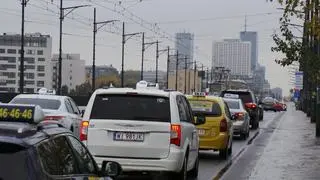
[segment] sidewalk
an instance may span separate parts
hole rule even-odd
[[[286,113],[282,118],[278,126],[275,130],[263,153],[258,161],[249,178],[251,180],[320,180],[320,139],[315,139],[315,124],[311,124],[310,121],[303,112],[295,110],[293,104],[290,104]]]

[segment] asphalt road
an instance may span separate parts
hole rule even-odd
[[[223,174],[224,170],[226,170],[231,166],[233,161],[238,157],[243,154],[244,150],[250,145],[254,138],[259,137],[259,133],[261,130],[267,128],[280,113],[278,111],[277,113],[273,112],[264,112],[264,120],[260,122],[260,127],[261,129],[255,130],[251,130],[250,135],[250,137],[246,140],[242,140],[238,138],[235,137],[233,143],[233,153],[231,157],[227,160],[223,160],[219,158],[218,152],[208,151],[200,151],[200,159],[199,176],[197,180],[213,180],[214,178],[219,179],[219,174]],[[126,180],[147,179],[152,179],[149,177],[132,177],[128,178],[121,178],[121,179]],[[167,179],[164,177],[160,177],[156,179]]]

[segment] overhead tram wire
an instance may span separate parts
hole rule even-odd
[[[112,4],[115,6],[121,7],[122,9],[122,11],[127,11],[130,15],[131,16],[127,16],[120,12],[106,6],[98,3],[93,0],[87,0],[87,2],[89,2],[97,6],[99,6],[113,12],[117,13],[125,18],[129,19],[147,30],[159,35],[160,33],[159,31],[155,31],[154,26],[155,23],[151,23],[141,18],[125,8],[123,6],[116,4],[113,3],[115,2],[105,1]],[[161,36],[162,36],[166,39],[174,43],[177,43],[187,48],[184,44],[175,41],[175,40],[174,36],[169,33],[165,31],[160,29],[160,27],[157,28],[161,31],[162,31]],[[205,54],[203,54],[197,53],[202,56],[206,56],[206,59],[211,59],[209,55]],[[143,23],[148,24],[151,26],[150,28],[145,26]],[[136,17],[138,20],[133,19],[132,17]],[[140,21],[142,22],[139,22]]]

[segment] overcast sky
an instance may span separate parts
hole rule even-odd
[[[274,62],[274,58],[282,56],[271,52],[270,48],[274,45],[271,36],[273,32],[279,30],[278,20],[281,14],[276,3],[268,3],[264,0],[142,0],[64,0],[64,7],[87,4],[92,6],[79,9],[68,15],[63,24],[63,52],[68,53],[80,53],[82,59],[86,60],[86,64],[92,64],[92,29],[93,7],[97,8],[97,21],[118,20],[126,22],[126,33],[146,32],[147,42],[159,39],[161,43],[161,48],[168,46],[174,47],[174,33],[185,31],[195,33],[195,58],[207,65],[211,65],[212,53],[212,42],[221,40],[225,38],[239,38],[239,32],[244,30],[245,16],[247,14],[247,30],[258,32],[258,62],[266,67],[266,76],[272,87],[282,87],[286,95],[291,85],[289,84],[290,78],[287,68],[282,68]],[[30,0],[26,8],[26,21],[25,28],[26,33],[37,32],[44,34],[50,34],[53,38],[53,53],[58,53],[59,33],[59,12],[58,8],[59,0]],[[121,32],[122,24],[117,22],[100,29],[97,35],[97,42],[96,57],[98,65],[111,64],[120,70],[121,64]],[[0,8],[0,33],[8,32],[20,33],[21,21],[21,9],[20,0],[1,0],[2,4]],[[126,42],[125,69],[140,69],[141,49],[141,37],[138,36]],[[145,57],[146,61],[145,70],[155,70],[155,47],[151,46],[146,51]],[[159,68],[165,70],[166,64],[165,55],[161,55]],[[162,32],[156,34],[153,32]]]

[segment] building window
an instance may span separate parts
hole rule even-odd
[[[38,58],[38,61],[45,61],[45,58]]]
[[[5,49],[0,49],[0,53],[3,53],[1,54],[5,53]]]
[[[44,87],[44,81],[37,81],[37,86],[40,87]]]
[[[25,81],[25,84],[28,85],[34,85],[36,83],[33,81]]]
[[[33,69],[31,70],[35,69],[35,66],[33,65],[25,65],[25,70],[29,69]]]
[[[43,55],[43,50],[38,50],[37,53],[37,55]]]
[[[29,64],[34,64],[35,62],[35,58],[27,57],[25,57],[24,60],[24,62],[31,63]],[[19,58],[19,62],[21,60],[20,56]]]
[[[8,49],[7,52],[9,54],[16,54],[17,50],[16,52],[16,49]]]
[[[26,51],[26,54],[30,55],[34,55],[35,53],[35,51],[34,50],[30,50],[30,49]]]
[[[38,77],[44,77],[45,75],[45,73],[38,73]]]
[[[6,83],[9,84],[15,84],[17,82],[14,80],[6,80]]]
[[[26,88],[23,90],[27,93],[34,93],[34,89],[32,88]]]
[[[45,66],[37,66],[37,71],[42,72],[46,71],[45,70]]]

